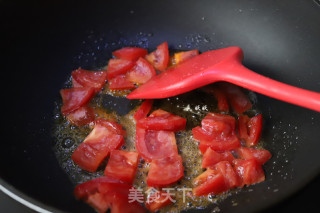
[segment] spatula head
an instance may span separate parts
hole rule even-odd
[[[157,99],[170,97],[187,92],[211,83],[218,81],[223,80],[224,71],[226,67],[233,63],[241,61],[243,57],[243,51],[238,47],[230,47],[226,48],[215,50],[205,52],[169,69],[153,78],[143,85],[136,89],[127,96],[128,99]]]

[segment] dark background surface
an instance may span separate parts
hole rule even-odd
[[[134,45],[153,48],[165,39],[171,48],[185,49],[196,48],[202,51],[236,45],[244,49],[245,57],[244,64],[259,73],[289,84],[320,92],[319,30],[320,22],[320,8],[311,0],[273,1],[203,1],[197,4],[190,1],[155,1],[151,5],[146,1],[125,1],[120,6],[119,1],[102,1],[96,5],[91,3],[87,5],[82,1],[75,2],[49,1],[0,1],[1,44],[1,69],[3,69],[1,81],[2,97],[5,102],[2,117],[7,128],[3,132],[3,137],[10,136],[10,141],[5,141],[0,153],[0,175],[3,180],[36,200],[41,200],[44,205],[56,206],[67,211],[85,212],[91,208],[74,200],[72,193],[73,187],[64,171],[60,167],[52,150],[53,142],[50,136],[50,127],[52,123],[53,100],[59,98],[58,92],[72,70],[80,66],[91,68],[102,66],[111,55],[111,51],[128,44],[128,38],[135,41]],[[265,139],[270,142],[266,148],[273,153],[276,166],[270,163],[264,167],[268,173],[265,182],[252,187],[255,191],[251,193],[243,193],[237,198],[248,197],[252,199],[251,203],[242,205],[242,211],[246,212],[282,200],[301,188],[319,173],[319,125],[320,117],[317,113],[264,97],[258,96],[262,111],[266,116]],[[274,208],[278,211],[310,211],[319,204],[314,194],[319,190],[319,179],[314,183],[298,192],[297,196]],[[283,176],[286,172],[290,175],[285,181]],[[105,45],[100,50],[96,49],[99,44]],[[285,131],[290,138],[281,137]],[[229,209],[229,199],[224,206]],[[13,202],[12,208],[20,207]],[[295,132],[293,125],[299,127]],[[287,157],[289,164],[284,164]],[[271,192],[278,189],[278,193]],[[291,141],[296,142],[290,146]],[[281,168],[281,173],[276,173]]]

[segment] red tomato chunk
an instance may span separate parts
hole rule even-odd
[[[152,212],[155,212],[166,206],[167,206],[173,203],[173,202],[171,201],[175,199],[169,193],[162,191],[158,191],[148,196],[147,200],[145,205],[148,210]]]
[[[72,112],[66,116],[67,120],[73,125],[78,126],[82,126],[88,124],[94,120],[95,118],[94,109],[91,107],[87,106],[83,106]]]
[[[135,88],[135,85],[131,82],[128,79],[126,75],[120,75],[113,78],[109,81],[109,89],[114,90],[120,90],[131,89]]]
[[[115,134],[107,128],[101,125],[96,125],[89,135],[85,139],[74,152],[71,157],[73,161],[83,169],[87,171],[92,172],[96,171],[99,166],[102,162],[109,154],[110,151],[117,149],[124,143],[124,139],[122,135]]]
[[[129,81],[130,81],[137,84],[144,84],[154,76],[156,75],[156,72],[152,66],[149,62],[142,58],[139,58],[135,65],[133,67],[126,75]]]
[[[232,152],[224,152],[220,153],[215,151],[210,148],[208,148],[204,154],[202,160],[202,168],[206,168],[213,167],[213,166],[221,161],[227,161],[231,163],[235,159],[231,153]]]
[[[166,67],[167,68],[169,61],[169,53],[168,46],[167,42],[164,42],[158,46],[156,50],[145,56],[146,60],[151,64],[152,64],[155,69],[161,71],[165,71]]]
[[[174,58],[175,64],[178,64],[189,59],[194,57],[195,56],[199,55],[199,51],[197,50],[189,50],[191,51],[187,51],[176,53],[174,54]]]
[[[123,59],[130,60],[134,61],[141,57],[145,57],[143,56],[147,55],[147,50],[142,48],[134,47],[124,47],[124,48],[117,50],[112,53],[115,57]]]
[[[147,116],[151,110],[153,104],[153,100],[145,100],[141,105],[138,110],[137,110],[133,116],[136,122],[143,118],[147,117]]]
[[[108,63],[107,75],[107,79],[110,80],[115,77],[119,75],[123,75],[131,69],[135,64],[135,62],[130,60],[122,59],[110,59]]]
[[[105,173],[106,176],[116,178],[122,181],[127,183],[132,184],[137,170],[139,156],[138,153],[130,151],[114,150],[115,151],[111,151],[109,160],[104,173]]]
[[[105,71],[90,71],[82,69],[78,68],[80,69],[75,70],[71,73],[72,77],[73,88],[74,87],[90,87],[94,88],[95,93],[98,93],[102,88],[105,84],[107,77],[107,72]]]
[[[263,115],[259,114],[255,116],[251,118],[250,118],[246,115],[239,115],[238,121],[239,135],[240,138],[246,141],[246,145],[249,146],[255,146],[258,142],[261,134],[262,128],[262,116]]]
[[[149,172],[147,178],[147,184],[148,186],[161,187],[168,186],[176,182],[182,178],[184,173],[183,174],[183,170],[182,159],[180,155],[174,155],[170,156],[159,159],[152,160],[152,161]]]
[[[63,105],[61,109],[62,114],[65,116],[74,111],[85,105],[90,101],[94,94],[94,89],[91,87],[78,87],[80,88],[76,88],[64,89],[60,90],[61,98],[62,96]]]
[[[137,127],[142,128],[149,130],[156,130],[177,131],[184,130],[186,125],[186,119],[160,109],[159,109],[151,113],[149,117],[138,120],[137,125]]]

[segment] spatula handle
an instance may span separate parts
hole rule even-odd
[[[274,80],[256,73],[250,70],[241,64],[233,68],[231,72],[241,73],[241,75],[236,75],[235,73],[225,76],[225,80],[235,84],[254,91],[268,96],[274,98],[290,103],[307,108],[320,112],[320,93],[314,92],[288,85]]]

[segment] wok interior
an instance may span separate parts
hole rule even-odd
[[[231,1],[226,2],[214,1],[204,1],[200,4],[193,1],[159,1],[151,3],[147,1],[111,1],[92,4],[53,1],[49,3],[25,3],[12,1],[2,3],[0,9],[4,35],[2,56],[4,108],[2,113],[5,126],[3,144],[0,154],[2,163],[0,168],[1,184],[24,197],[45,208],[71,212],[94,212],[88,206],[74,199],[72,192],[74,187],[65,173],[60,167],[53,151],[54,141],[51,135],[55,99],[59,99],[59,90],[75,68],[95,69],[106,65],[112,51],[125,46],[139,46],[151,50],[167,39],[170,49],[198,49],[204,51],[231,46],[240,46],[244,51],[244,65],[259,73],[283,82],[307,89],[319,92],[320,67],[319,30],[320,23],[319,9],[313,2],[287,1],[275,2]],[[263,140],[266,147],[274,156],[265,166],[266,182],[243,189],[240,193],[229,197],[218,205],[220,210],[225,211],[249,212],[267,207],[286,197],[305,185],[310,180],[319,173],[320,163],[317,157],[319,147],[319,113],[307,110],[257,94],[257,108],[262,111],[264,118]],[[215,209],[216,204],[209,208]]]

